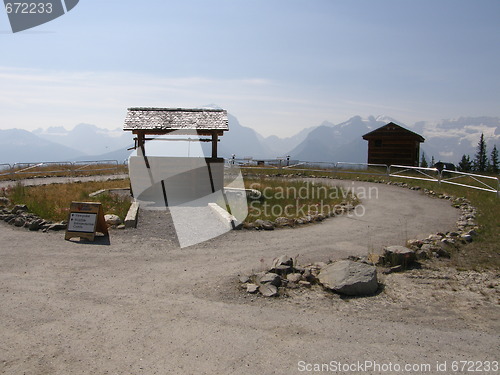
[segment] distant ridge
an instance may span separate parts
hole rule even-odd
[[[365,163],[367,158],[367,142],[361,139],[362,135],[392,121],[422,135],[426,139],[421,148],[429,161],[433,155],[436,160],[457,163],[464,154],[473,156],[481,133],[484,133],[489,153],[495,143],[500,148],[500,117],[462,117],[435,122],[421,121],[409,126],[388,116],[369,116],[365,118],[355,116],[342,123],[336,124],[326,121],[317,126],[309,127],[290,137],[282,138],[276,136],[264,137],[251,128],[242,125],[234,115],[228,114],[230,130],[221,139],[219,146],[219,156],[230,158],[233,153],[237,157],[272,158],[289,155],[295,159],[310,161],[324,161],[333,162],[344,161]],[[0,163],[47,161],[98,160],[109,159],[123,162],[132,152],[127,150],[133,143],[133,137],[120,129],[108,130],[89,124],[80,124],[71,130],[67,130],[63,127],[54,127],[46,129],[38,129],[32,132],[19,129],[0,130]]]

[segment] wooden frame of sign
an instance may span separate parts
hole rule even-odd
[[[102,233],[105,235],[109,235],[103,212],[101,203],[91,202],[72,202],[70,206],[70,211],[68,217],[68,225],[65,236],[65,240],[68,240],[74,237],[78,237],[87,239],[94,242],[96,232]]]

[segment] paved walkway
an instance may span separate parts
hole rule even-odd
[[[372,298],[343,300],[315,290],[299,292],[294,298],[266,299],[248,295],[238,290],[237,275],[269,266],[273,258],[282,254],[299,255],[298,262],[323,261],[380,250],[383,245],[403,244],[406,239],[452,229],[459,213],[446,201],[429,198],[421,193],[388,185],[335,181],[357,189],[372,187],[372,196],[363,200],[365,212],[362,216],[332,218],[319,224],[268,232],[233,231],[197,245],[181,249],[177,244],[170,221],[166,216],[164,228],[149,228],[146,220],[140,221],[137,229],[110,232],[110,244],[98,241],[94,244],[64,241],[62,233],[32,233],[0,222],[0,373],[65,374],[301,374],[299,363],[316,363],[374,361],[380,364],[431,363],[434,369],[437,361],[468,360],[498,359],[498,333],[476,325],[451,306],[441,305],[430,296],[419,303],[403,304],[384,292]],[[402,290],[403,295],[411,294],[412,290]]]

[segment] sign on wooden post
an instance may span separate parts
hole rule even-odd
[[[74,237],[78,237],[87,239],[94,242],[96,232],[100,232],[106,235],[109,235],[103,212],[101,203],[89,202],[71,202],[68,220],[68,225],[64,240],[68,240]]]

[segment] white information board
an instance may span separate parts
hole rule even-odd
[[[68,224],[68,231],[74,232],[93,233],[95,230],[97,215],[96,213],[70,213],[70,216]]]

